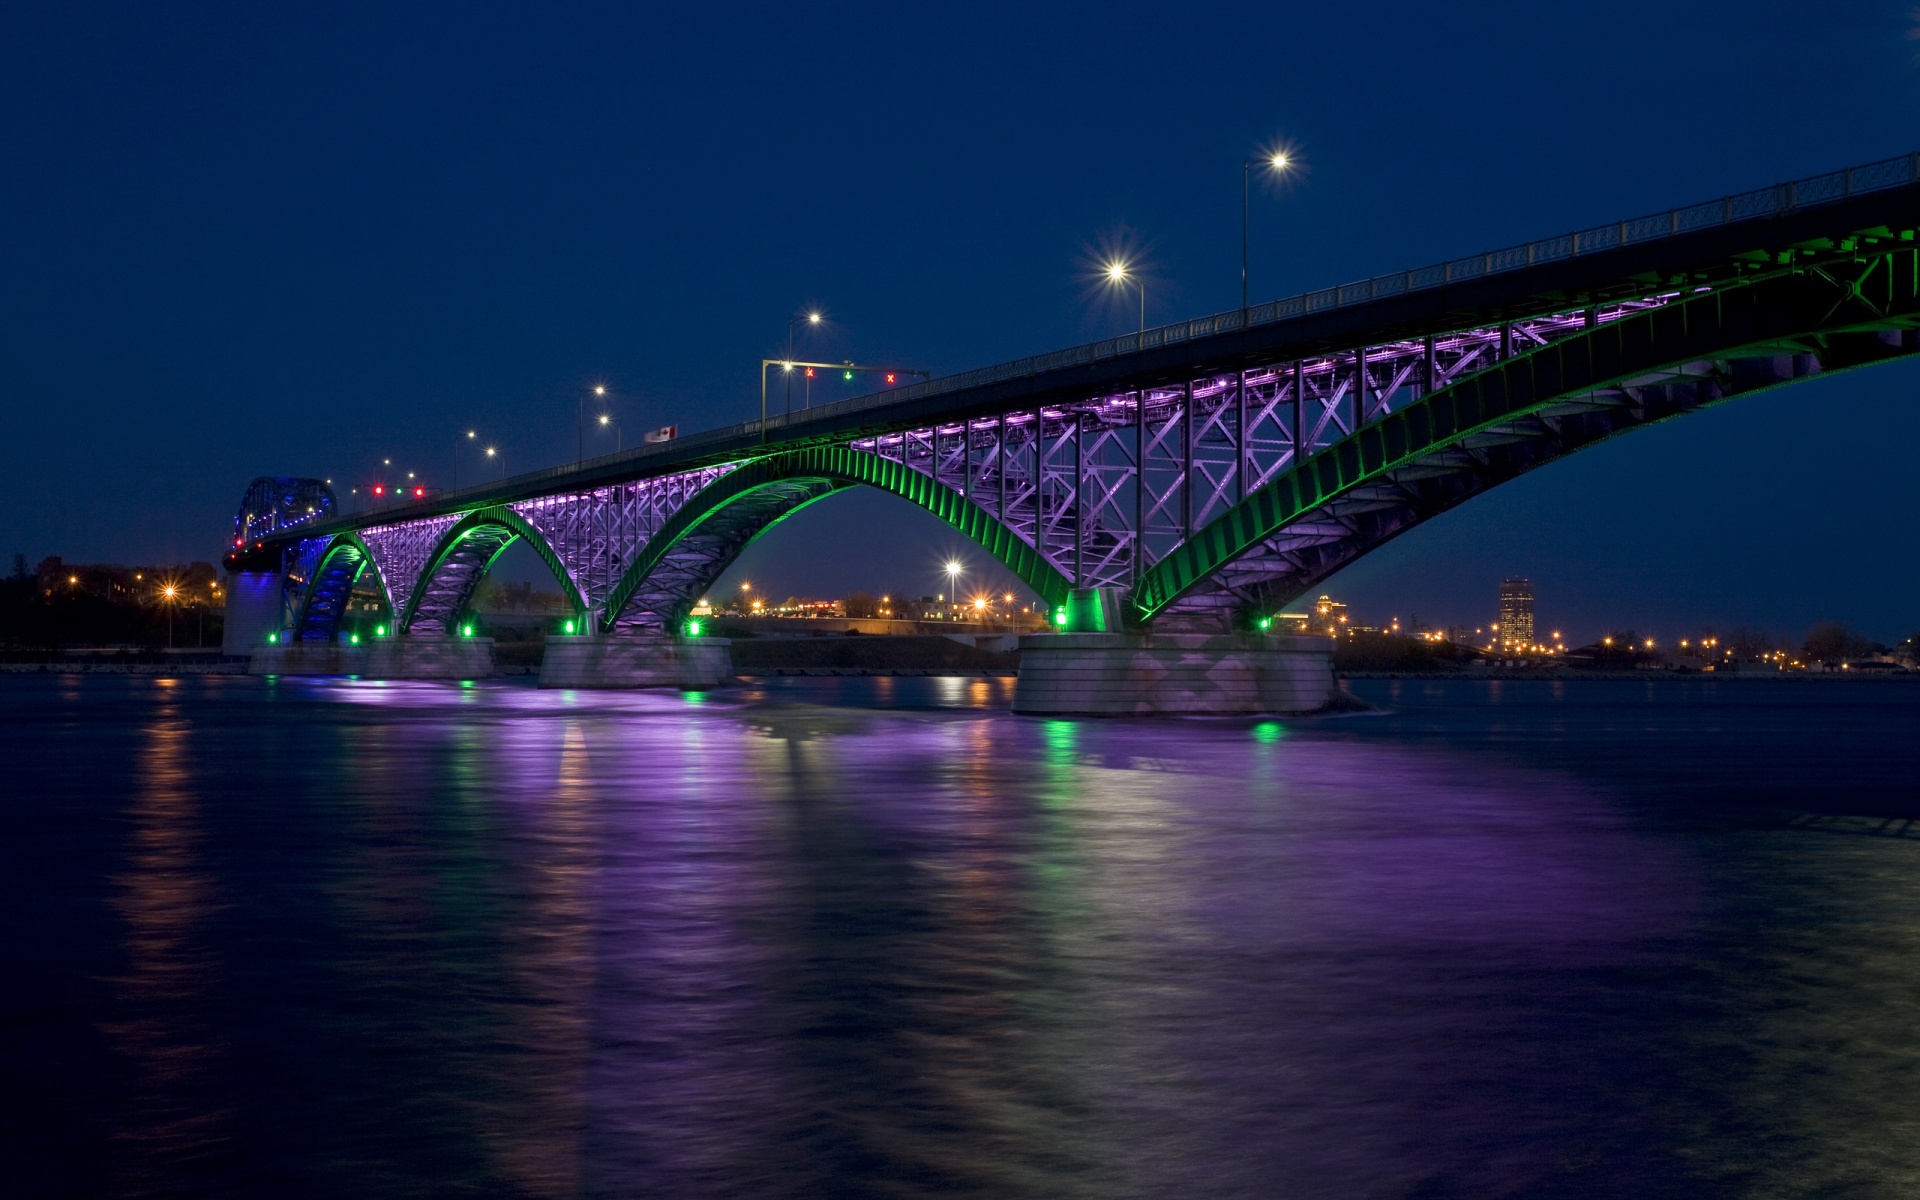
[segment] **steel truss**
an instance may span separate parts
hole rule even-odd
[[[1142,575],[1212,522],[1279,476],[1427,395],[1533,348],[1670,303],[1682,293],[1665,294],[1418,339],[1397,341],[1192,380],[1184,385],[1130,391],[858,439],[851,447],[896,462],[946,485],[992,514],[1077,587],[1133,587]]]
[[[512,536],[537,536],[594,629],[668,630],[752,538],[804,504],[854,482],[881,486],[943,515],[1041,589],[1111,587],[1132,593],[1137,614],[1161,627],[1221,628],[1276,608],[1386,539],[1522,471],[1605,437],[1754,389],[1915,350],[1910,318],[1885,256],[1847,254],[1825,264],[1801,263],[1716,288],[1693,287],[1428,336],[1359,346],[1161,386],[1099,394],[841,440],[779,446],[754,459],[510,504],[515,520],[492,532],[462,529],[471,547],[447,542],[463,513],[376,526],[359,535],[396,612],[419,612],[427,627],[446,627],[464,608],[479,577]],[[1385,473],[1365,465],[1467,396],[1511,385],[1566,353],[1595,353],[1616,331],[1639,352],[1663,337],[1680,349],[1642,369],[1549,397],[1505,420],[1452,427]],[[288,569],[300,589],[322,565],[310,538]],[[1279,523],[1248,539],[1240,531],[1310,491]],[[1704,353],[1668,327],[1736,340]],[[1741,325],[1715,315],[1745,306],[1755,309]]]

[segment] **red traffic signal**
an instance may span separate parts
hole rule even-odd
[[[896,381],[896,374],[893,372],[886,372],[884,376],[885,385],[893,385]]]
[[[374,495],[379,496],[384,494],[384,489],[383,485],[375,485],[372,490]]]
[[[424,487],[414,487],[414,497],[419,498],[424,497],[425,491]]]

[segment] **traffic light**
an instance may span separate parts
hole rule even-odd
[[[425,493],[424,487],[416,486],[414,489],[414,496],[417,498],[423,498]]]
[[[384,495],[384,486],[376,484],[372,490],[374,495],[379,496]]]

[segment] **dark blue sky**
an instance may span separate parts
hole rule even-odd
[[[1132,238],[1150,256],[1152,321],[1238,305],[1238,162],[1276,137],[1296,145],[1308,168],[1291,191],[1256,198],[1252,271],[1256,300],[1349,280],[1920,148],[1920,74],[1908,3],[1669,3],[1092,6],[497,7],[7,6],[0,13],[0,551],[108,560],[212,558],[247,479],[262,472],[363,479],[383,455],[445,484],[456,432],[476,427],[520,470],[572,458],[579,389],[605,380],[630,433],[671,421],[690,431],[752,414],[758,359],[781,346],[789,314],[817,301],[833,320],[811,351],[950,372],[1125,330],[1130,316],[1089,293],[1083,263],[1102,241]],[[1757,397],[1624,439],[1534,474],[1408,535],[1328,584],[1366,616],[1485,621],[1502,574],[1533,576],[1544,622],[1583,638],[1613,625],[1678,635],[1704,621],[1797,633],[1830,616],[1891,639],[1920,626],[1920,572],[1912,553],[1916,365],[1897,365]],[[871,496],[830,501],[775,531],[739,568],[770,591],[829,592],[862,585],[929,591],[951,535],[898,502]]]

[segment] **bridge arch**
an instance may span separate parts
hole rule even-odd
[[[298,641],[331,641],[337,633],[355,585],[374,560],[371,551],[356,533],[344,533],[334,536],[320,554],[300,596],[293,627]],[[390,613],[393,607],[385,580],[376,566],[373,573],[382,601]]]
[[[901,463],[848,447],[814,446],[768,455],[731,470],[692,498],[652,537],[616,585],[597,621],[597,629],[672,630],[749,544],[783,520],[820,499],[855,486],[870,486],[900,497],[936,515],[984,549],[1052,606],[1065,600],[1072,584],[1036,550],[990,513],[955,490]]]
[[[1134,616],[1163,628],[1186,624],[1217,627],[1277,609],[1359,557],[1425,521],[1530,470],[1607,439],[1754,391],[1920,352],[1920,252],[1905,248],[1858,259],[1850,276],[1815,270],[1775,274],[1650,309],[1512,357],[1391,413],[1296,465],[1217,518],[1145,572],[1133,594]]]
[[[508,506],[491,506],[468,513],[448,528],[434,547],[402,614],[396,616],[396,632],[405,633],[427,630],[453,634],[478,585],[508,546],[524,538],[551,570],[576,614],[587,608],[574,581],[544,536],[521,515]]]

